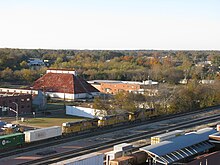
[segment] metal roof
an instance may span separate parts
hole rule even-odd
[[[151,80],[147,80],[142,82],[138,81],[127,81],[113,80],[92,80],[87,82],[95,84],[93,83],[107,83],[122,84],[131,84],[146,85],[156,85],[159,83]]]
[[[208,128],[200,130],[199,131],[186,134],[182,136],[179,136],[168,141],[164,141],[157,144],[148,146],[139,149],[155,156],[158,162],[161,162],[165,164],[167,163],[171,163],[193,155],[208,149],[212,148],[213,146],[211,143],[207,142],[209,138],[209,135],[214,133],[217,131],[211,128]]]
[[[158,138],[162,138],[174,135],[180,133],[178,134],[182,134],[185,132],[182,130],[176,130],[174,131],[173,131],[161,134],[154,136],[154,137]]]
[[[68,93],[73,94],[78,94],[85,93],[89,94],[95,92],[99,92],[99,91],[86,81],[80,77],[72,74],[62,73],[47,73],[42,77],[35,81],[33,88],[33,89],[42,90],[46,92]]]
[[[184,148],[170,153],[160,157],[157,159],[159,160],[165,164],[167,164],[175,162],[180,160],[197,154],[205,151],[213,147],[214,145],[208,142],[209,141],[204,141],[206,142],[203,142],[193,145],[189,147]]]

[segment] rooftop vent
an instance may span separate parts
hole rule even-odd
[[[76,76],[77,76],[77,74],[75,70],[71,70],[59,69],[48,69],[46,73],[59,73],[68,74],[72,74]]]

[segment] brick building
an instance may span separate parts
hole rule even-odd
[[[157,94],[158,91],[157,88],[158,83],[156,82],[150,81],[152,80],[142,82],[128,81],[124,81],[106,80],[94,80],[88,82],[93,85],[96,88],[100,90],[100,92],[110,94],[116,94],[119,92],[125,91],[127,92],[131,92],[144,94],[148,93],[149,95],[153,95]]]
[[[103,93],[116,94],[119,92],[125,91],[130,92],[139,91],[141,89],[141,85],[137,84],[133,84],[119,83],[101,83],[101,90]]]
[[[15,95],[13,96],[18,95],[29,95],[30,93],[32,100],[32,110],[35,111],[41,110],[45,109],[47,102],[47,100],[44,95],[42,91],[38,90],[33,90],[33,88],[28,88],[24,89],[18,88],[19,89],[11,88],[0,88],[0,95],[4,95],[5,96],[10,95],[8,96]]]
[[[17,114],[11,110],[10,109],[10,108],[16,111],[17,111],[18,108],[18,115],[23,115],[32,113],[32,96],[29,94],[2,94],[4,93],[0,94],[0,116],[13,116]]]

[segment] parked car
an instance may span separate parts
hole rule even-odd
[[[17,125],[15,124],[7,124],[5,125],[0,129],[5,130],[9,128],[13,129],[17,128]]]
[[[0,121],[0,127],[2,127],[7,124],[6,122],[2,121]]]

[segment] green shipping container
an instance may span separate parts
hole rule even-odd
[[[14,133],[16,134],[12,134],[0,136],[0,149],[4,149],[17,146],[21,145],[25,143],[25,135],[22,133]]]

